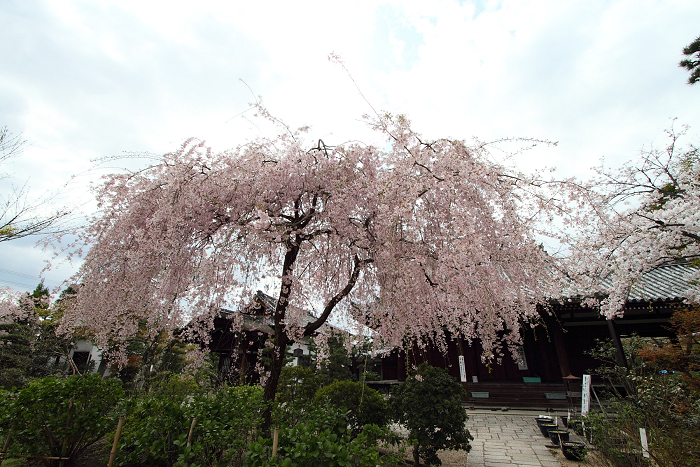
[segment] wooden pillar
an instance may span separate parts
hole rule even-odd
[[[562,378],[570,375],[570,369],[568,357],[561,327],[558,322],[554,322],[551,328],[558,359],[560,369]]]
[[[607,321],[608,329],[614,345],[616,352],[616,361],[619,366],[628,367],[626,359],[620,338],[613,320],[608,319]]]
[[[550,314],[544,310],[539,310],[540,315],[544,322],[546,327],[546,331],[551,333],[554,343],[558,361],[561,373],[561,377],[565,377],[571,375],[569,362],[563,335],[562,325],[554,311]]]

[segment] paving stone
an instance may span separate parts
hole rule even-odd
[[[547,441],[541,434],[535,422],[535,418],[540,414],[523,411],[504,413],[488,411],[478,412],[470,411],[467,426],[475,439],[472,443],[473,448],[467,457],[467,467],[512,467],[516,466],[531,467],[561,467],[559,463],[545,446]]]

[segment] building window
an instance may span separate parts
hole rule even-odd
[[[77,368],[80,373],[87,373],[90,357],[90,352],[84,351],[79,351],[74,352],[72,357],[73,361]]]

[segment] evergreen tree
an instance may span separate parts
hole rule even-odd
[[[683,67],[690,71],[691,73],[688,79],[688,84],[695,84],[700,78],[700,35],[696,39],[683,49],[683,53],[687,58],[682,60],[679,64],[679,66]]]

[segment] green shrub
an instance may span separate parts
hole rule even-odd
[[[587,424],[592,425],[595,434],[594,444],[612,465],[619,467],[636,464],[637,458],[627,453],[640,454],[642,449],[639,433],[640,426],[646,429],[649,453],[652,461],[659,465],[687,466],[691,467],[700,466],[700,396],[699,387],[682,371],[669,371],[673,362],[652,359],[655,353],[667,352],[674,356],[683,355],[681,350],[689,352],[686,371],[691,372],[690,367],[700,354],[700,348],[694,343],[680,349],[670,342],[652,341],[634,335],[622,340],[628,366],[618,365],[615,359],[615,349],[611,340],[598,341],[596,347],[588,353],[604,364],[590,372],[607,380],[609,384],[608,396],[612,409],[603,414],[589,414]],[[697,324],[695,328],[689,329],[688,334],[700,331]]]
[[[206,466],[217,466],[242,465],[247,446],[257,435],[256,429],[261,424],[264,405],[262,387],[240,386],[238,387],[225,387],[212,396],[202,396],[197,398],[186,408],[185,413],[188,419],[197,418],[192,444],[190,448],[186,446],[175,465],[183,467],[191,465]]]
[[[129,414],[124,423],[124,427],[119,444],[119,454],[116,461],[119,466],[130,466],[147,465],[155,467],[171,467],[178,459],[182,449],[175,442],[186,442],[190,420],[188,420],[184,410],[184,404],[186,397],[178,397],[170,395],[153,394],[140,396],[131,403],[129,409]]]
[[[255,437],[255,428],[260,424],[263,406],[262,389],[257,387],[225,387],[213,394],[202,393],[189,395],[176,384],[167,385],[167,391],[140,396],[133,405],[120,443],[119,465],[126,466],[146,465],[153,466],[215,466],[242,465],[244,452],[249,441]],[[194,429],[191,446],[187,446],[188,435],[193,418],[197,419]]]
[[[277,457],[272,458],[272,439],[259,438],[250,444],[245,463],[245,467],[270,467],[275,466],[292,467],[373,467],[382,465],[396,465],[400,459],[390,456],[380,456],[377,440],[388,437],[388,430],[374,425],[366,425],[360,429],[356,436],[352,437],[346,428],[348,424],[347,414],[343,410],[327,405],[305,411],[303,420],[293,425],[283,424],[280,429]]]
[[[277,402],[283,404],[308,404],[312,401],[317,391],[322,386],[322,380],[311,369],[300,366],[289,367],[285,366],[282,370],[279,381],[276,397]]]
[[[347,381],[337,381],[329,385],[319,389],[314,399],[316,403],[324,401],[349,412],[348,416],[350,424],[355,432],[359,432],[365,424],[374,424],[380,426],[384,426],[388,423],[387,403],[379,392],[368,387],[363,383]]]
[[[361,375],[361,381],[379,381],[381,380],[381,376],[377,373],[373,371],[364,371]]]
[[[153,395],[163,395],[180,399],[192,395],[204,392],[203,388],[195,381],[195,379],[187,375],[173,374],[163,374],[161,378],[154,380],[149,389],[149,393]]]
[[[394,388],[389,404],[390,411],[394,419],[405,426],[409,432],[409,439],[414,445],[414,462],[417,466],[421,457],[425,460],[426,465],[442,465],[437,455],[439,449],[464,450],[468,452],[471,448],[469,441],[473,439],[465,425],[468,417],[461,404],[464,390],[460,383],[451,377],[446,370],[422,364],[415,375],[410,376],[405,383]]]
[[[63,454],[70,459],[64,464],[68,466],[73,465],[84,450],[102,438],[116,426],[116,417],[113,410],[124,396],[120,383],[115,379],[104,380],[98,375],[80,377],[76,376],[64,378],[49,377],[34,381],[27,387],[14,394],[5,393],[0,405],[0,426],[4,435],[10,427],[14,428],[9,455],[25,455],[58,457]]]

